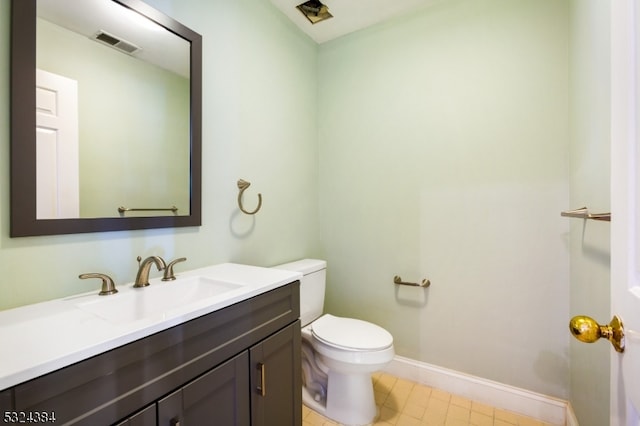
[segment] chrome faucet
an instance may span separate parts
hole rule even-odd
[[[165,262],[161,257],[157,256],[150,256],[141,262],[141,257],[138,255],[137,259],[139,263],[139,268],[134,285],[135,288],[145,287],[149,285],[149,274],[152,263],[155,263],[156,266],[159,272],[160,271],[166,268]]]

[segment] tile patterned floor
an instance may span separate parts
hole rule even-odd
[[[443,391],[392,376],[385,373],[378,373],[373,376],[375,396],[380,415],[374,425],[379,426],[532,426],[550,426],[543,422],[472,401]],[[338,424],[303,406],[303,426],[334,426]]]

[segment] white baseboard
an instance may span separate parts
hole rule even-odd
[[[579,426],[579,424],[576,416],[570,403],[568,403],[567,410],[567,415],[566,426]]]
[[[567,401],[470,375],[402,357],[397,356],[383,371],[398,377],[406,379],[446,391],[478,402],[540,420],[557,426],[578,426],[577,420],[570,405]]]

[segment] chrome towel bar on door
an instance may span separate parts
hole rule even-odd
[[[423,279],[421,283],[404,282],[401,277],[396,275],[393,280],[394,284],[400,285],[404,285],[417,287],[421,287],[425,288],[430,286],[431,282],[427,279]]]
[[[580,218],[585,219],[589,219],[601,221],[611,221],[611,213],[590,213],[586,207],[583,207],[578,209],[567,211],[561,212],[561,216],[566,217]]]

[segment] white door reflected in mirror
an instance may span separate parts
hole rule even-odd
[[[79,213],[78,114],[78,86],[75,80],[42,70],[36,70],[36,141],[37,219],[78,218]]]

